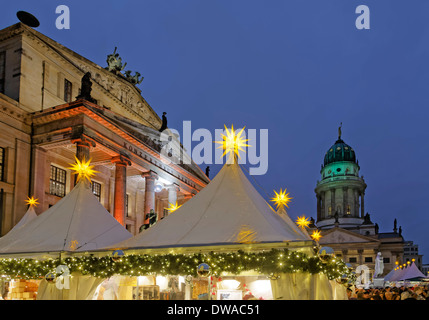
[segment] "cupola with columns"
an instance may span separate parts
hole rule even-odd
[[[363,176],[359,177],[359,166],[354,149],[343,141],[341,135],[341,125],[338,130],[338,138],[325,154],[324,162],[321,168],[321,180],[317,182],[315,190],[317,201],[317,226],[323,229],[338,226],[345,228],[350,227],[352,228],[362,224],[366,221],[365,217],[364,200],[366,185]]]

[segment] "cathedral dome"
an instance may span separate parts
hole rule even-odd
[[[326,153],[324,159],[324,166],[325,166],[332,163],[337,162],[347,161],[356,163],[356,158],[355,151],[340,138],[334,143],[336,144],[332,145]]]

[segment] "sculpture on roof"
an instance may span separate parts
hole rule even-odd
[[[144,77],[141,77],[140,79],[141,74],[139,72],[135,72],[135,75],[133,76],[132,77],[131,72],[132,71],[128,70],[124,73],[125,75],[127,80],[133,84],[139,84],[143,81]]]
[[[162,125],[160,129],[159,128],[159,132],[163,132],[167,127],[167,121],[166,114],[168,113],[164,112],[163,111],[162,120]]]
[[[117,75],[121,75],[124,78],[129,82],[135,85],[140,84],[143,80],[145,78],[140,75],[142,74],[138,72],[134,72],[134,75],[131,75],[132,71],[130,70],[125,71],[124,74],[121,74],[127,64],[128,63],[122,63],[122,59],[116,51],[117,51],[117,47],[115,47],[114,53],[107,55],[107,59],[106,61],[108,65],[106,69]]]
[[[108,55],[107,58],[106,62],[107,60],[108,67],[106,68],[108,71],[117,72],[121,72],[125,67],[127,63],[122,64],[122,59],[116,51],[117,49],[117,47],[115,47],[115,49],[113,53]]]
[[[90,72],[86,72],[82,78],[81,81],[81,87],[80,94],[75,98],[78,99],[83,99],[91,102],[94,103],[97,101],[91,97],[92,85],[91,77],[91,73]]]

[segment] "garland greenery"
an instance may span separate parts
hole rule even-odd
[[[212,252],[206,253],[180,254],[159,254],[124,255],[115,259],[111,256],[97,257],[91,256],[69,257],[61,259],[55,259],[41,260],[17,258],[0,258],[0,275],[6,275],[12,278],[33,279],[42,279],[49,273],[54,273],[57,266],[66,265],[71,273],[78,272],[84,275],[90,275],[102,278],[108,278],[114,275],[134,276],[153,275],[188,275],[197,276],[197,266],[202,263],[208,264],[212,275],[219,276],[224,272],[232,274],[253,270],[262,274],[274,277],[278,274],[283,273],[308,272],[312,274],[323,273],[330,279],[339,279],[345,275],[351,277],[350,271],[343,261],[332,256],[326,260],[321,260],[318,256],[310,257],[303,253],[281,249],[274,249],[264,252],[249,252],[239,251],[227,253]]]

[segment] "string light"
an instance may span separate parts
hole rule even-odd
[[[169,207],[167,208],[166,208],[169,212],[170,213],[174,212],[175,211],[181,207],[181,205],[178,205],[177,201],[175,204],[169,203]]]
[[[310,222],[304,215],[302,217],[298,217],[296,221],[297,225],[303,229],[304,229],[309,226]]]
[[[253,270],[261,274],[282,273],[307,272],[314,274],[322,272],[327,275],[329,279],[337,279],[346,274],[350,274],[350,270],[341,259],[331,259],[324,263],[320,263],[320,259],[317,255],[310,257],[303,253],[299,252],[293,254],[288,250],[273,249],[265,252],[247,252],[241,251],[226,253],[216,253],[212,252],[205,254],[197,253],[191,254],[139,255],[130,255],[115,261],[110,256],[100,257],[87,256],[58,259],[39,260],[25,259],[0,259],[0,274],[29,279],[37,279],[44,278],[47,273],[54,272],[56,267],[61,264],[67,265],[71,273],[77,271],[84,275],[90,274],[96,277],[106,278],[115,275],[146,275],[150,274],[189,275],[197,276],[197,266],[202,263],[208,263],[211,269],[212,275],[219,276],[226,270],[230,273],[235,274],[245,271]],[[260,260],[271,261],[271,263],[261,263]]]
[[[36,207],[39,203],[38,202],[37,203],[38,199],[35,199],[33,195],[31,198],[29,196],[27,200],[25,200],[28,206],[29,205],[30,207],[34,207],[32,206]]]
[[[90,165],[91,160],[85,161],[84,157],[81,162],[77,157],[75,157],[75,161],[77,161],[73,164],[69,164],[72,166],[67,169],[69,169],[74,170],[74,174],[77,174],[77,182],[81,179],[90,181],[91,183],[91,179],[98,171],[93,170],[94,166],[95,165]]]
[[[242,148],[245,147],[251,146],[245,143],[250,140],[249,139],[245,139],[241,136],[243,132],[244,128],[244,126],[236,135],[233,125],[231,126],[231,130],[227,130],[229,129],[224,125],[226,133],[226,135],[222,134],[221,135],[221,136],[223,140],[221,141],[216,141],[214,142],[222,145],[217,148],[225,150],[224,151],[222,155],[222,157],[229,153],[237,155],[240,158],[239,150],[244,152],[246,151]]]
[[[287,188],[283,191],[281,188],[278,194],[274,189],[275,196],[270,200],[276,204],[278,210],[280,208],[278,207],[284,206],[288,207],[288,204],[293,198],[289,196],[289,193],[286,193]]]
[[[311,238],[315,241],[319,241],[322,236],[321,235],[321,231],[319,230],[314,230],[312,234],[311,233]]]

